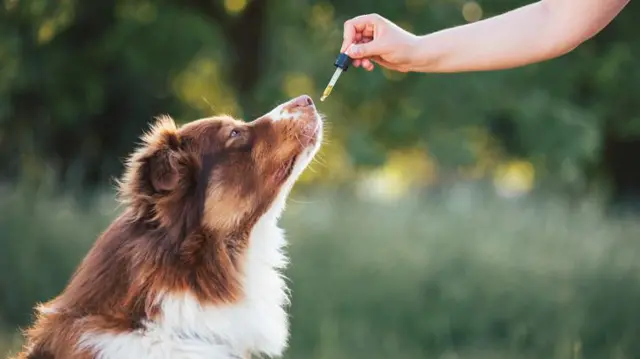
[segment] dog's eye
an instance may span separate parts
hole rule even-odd
[[[229,136],[232,138],[240,136],[240,132],[237,130],[235,129],[231,131]]]

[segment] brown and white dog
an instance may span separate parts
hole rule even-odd
[[[321,145],[323,124],[310,97],[300,96],[277,107],[267,114],[251,122],[242,122],[226,116],[201,119],[178,128],[170,117],[162,117],[142,138],[144,143],[128,160],[126,172],[118,185],[126,208],[98,239],[60,295],[37,308],[37,321],[26,332],[26,343],[19,359],[179,359],[247,358],[252,354],[280,356],[286,347],[289,333],[285,307],[288,303],[287,287],[281,271],[288,264],[284,251],[285,239],[277,221],[284,208],[286,199],[296,180],[310,162]]]

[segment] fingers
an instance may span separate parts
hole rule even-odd
[[[354,44],[348,48],[347,53],[352,59],[362,59],[370,57],[379,55],[379,46],[375,40],[367,43],[362,43]]]
[[[374,66],[371,60],[367,59],[363,59],[362,62],[361,66],[366,70],[368,71],[372,71],[374,68]]]
[[[344,23],[343,42],[341,46],[341,52],[345,52],[353,59],[352,64],[353,67],[361,67],[368,71],[374,70],[374,64],[368,57],[375,55],[376,44],[372,43],[375,39],[376,26],[380,26],[383,23],[380,16],[376,14],[370,14],[356,17]]]
[[[369,14],[356,17],[345,22],[343,36],[343,42],[341,48],[341,52],[347,53],[352,59],[352,67],[361,67],[367,71],[371,71],[378,65],[392,70],[401,71],[406,71],[395,64],[390,63],[382,59],[381,55],[386,53],[385,47],[389,47],[384,43],[390,40],[379,37],[380,31],[388,26],[389,21],[376,14]]]
[[[345,52],[348,46],[358,41],[357,36],[371,37],[373,38],[376,26],[382,25],[382,18],[376,14],[366,15],[358,16],[349,20],[344,23],[343,36],[343,42],[341,48],[341,52]]]
[[[371,61],[387,69],[399,72],[403,72],[405,73],[410,71],[406,68],[390,62],[386,61],[381,58],[377,56],[371,57]]]
[[[352,66],[357,67],[363,67],[365,70],[372,71],[374,67],[374,65],[370,60],[366,58],[361,58],[363,59],[354,59],[352,62]],[[367,37],[357,36],[361,39],[355,43],[367,43],[372,41],[374,39],[371,37]],[[347,48],[347,52],[348,50],[350,48]]]
[[[372,71],[374,67],[374,66],[371,60],[367,58],[363,58],[365,59],[361,59],[361,66],[368,71]],[[363,36],[361,41],[358,43],[368,43],[374,40],[372,36]]]
[[[371,58],[371,61],[380,65],[381,66],[388,68],[393,68],[392,64],[384,60],[380,57],[379,56],[375,56]]]
[[[356,40],[356,36],[357,32],[355,28],[355,27],[352,26],[345,23],[343,33],[343,42],[341,46],[340,52],[343,53],[345,52],[349,45],[353,44]]]
[[[374,25],[366,25],[364,29],[363,29],[361,33],[363,37],[368,37],[372,38],[374,37],[375,29],[376,26]]]
[[[352,62],[352,66],[355,67],[361,67],[368,71],[372,71],[374,68],[375,67],[372,61],[368,59],[357,59]]]

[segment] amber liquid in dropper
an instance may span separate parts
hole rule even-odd
[[[320,100],[323,101],[329,96],[332,91],[333,87],[333,85],[328,85],[325,89],[322,95]]]
[[[337,68],[324,91],[320,101],[324,101],[330,94],[335,85],[343,70],[339,68]]]

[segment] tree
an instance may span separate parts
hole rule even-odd
[[[0,51],[5,54],[0,75],[0,159],[3,163],[0,176],[10,180],[47,178],[48,172],[76,187],[99,185],[121,171],[121,161],[153,116],[168,112],[181,122],[223,111],[251,120],[288,97],[305,92],[317,97],[331,75],[341,38],[342,22],[353,15],[376,11],[414,32],[423,33],[507,11],[526,2],[481,1],[465,2],[410,0],[405,2],[369,1],[228,0],[220,2],[198,0],[178,1],[106,0],[96,4],[70,0],[61,1],[27,0],[7,2],[0,16]],[[332,123],[331,137],[336,149],[345,151],[356,166],[375,166],[381,164],[391,149],[420,147],[428,152],[442,168],[481,167],[485,170],[509,157],[533,162],[540,181],[583,191],[605,179],[613,184],[615,197],[627,197],[640,187],[637,161],[640,132],[639,109],[635,97],[640,83],[634,61],[640,49],[635,38],[634,16],[640,9],[631,3],[608,29],[563,58],[519,69],[489,73],[434,75],[392,73],[380,70],[373,73],[351,70],[343,76],[328,102],[318,105]]]

